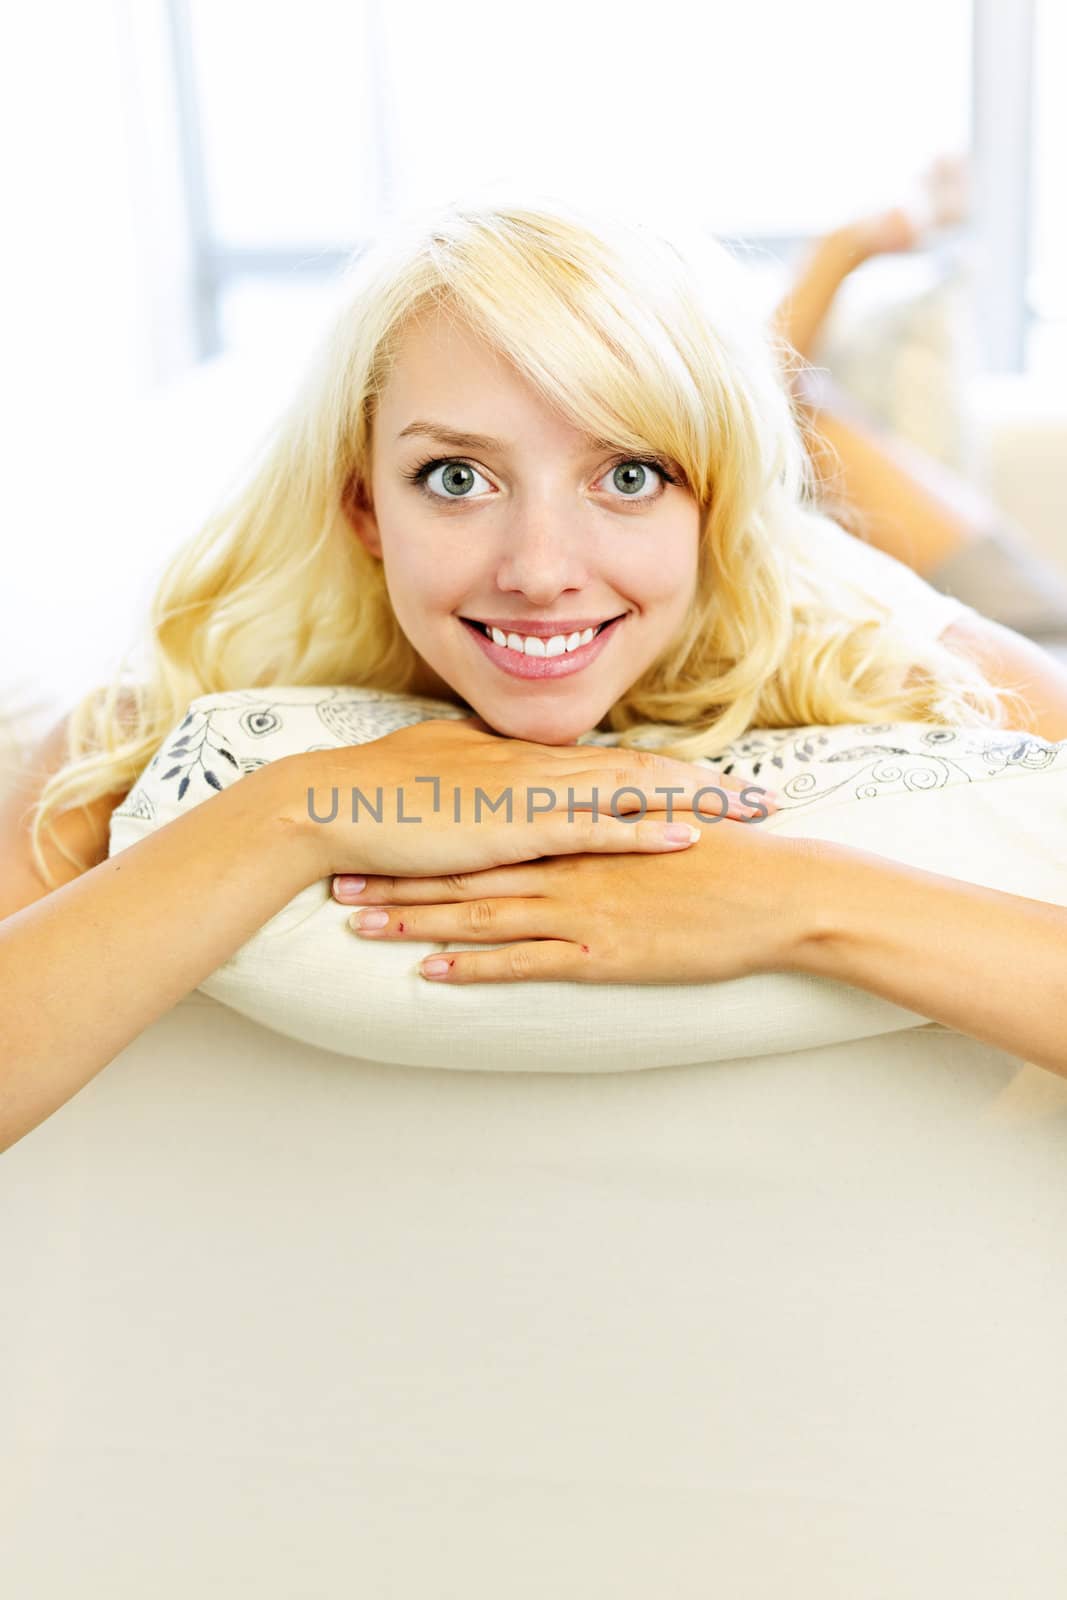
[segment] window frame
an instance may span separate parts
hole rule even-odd
[[[1033,101],[1035,0],[972,0],[972,97],[971,142],[975,289],[980,363],[987,372],[1021,372],[1025,369],[1028,338],[1035,316],[1028,289],[1031,254]],[[224,245],[215,237],[210,212],[188,0],[164,0],[175,87],[176,128],[189,242],[189,274],[184,312],[196,361],[207,361],[224,353],[219,302],[227,284],[237,279],[334,275],[363,240],[332,246],[242,248]],[[377,98],[374,121],[378,133],[372,154],[374,191],[382,211],[393,203],[392,143],[380,0],[367,0],[368,51],[373,66],[368,79]],[[807,244],[812,234],[760,234],[729,242],[787,256]]]

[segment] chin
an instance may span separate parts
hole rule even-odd
[[[597,721],[590,721],[587,715],[581,715],[568,719],[562,708],[551,709],[530,707],[528,715],[520,708],[511,708],[509,712],[496,713],[471,701],[472,707],[489,728],[501,736],[524,740],[535,743],[563,746],[572,745],[584,734],[595,729]]]

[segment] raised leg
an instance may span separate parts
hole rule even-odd
[[[877,427],[825,371],[804,366],[815,349],[823,321],[842,282],[853,269],[876,254],[915,249],[935,228],[962,222],[967,213],[967,174],[964,162],[946,157],[932,165],[907,203],[851,222],[815,242],[774,314],[772,327],[783,346],[782,359],[796,402],[822,505],[843,525],[986,616],[1041,641],[1067,641],[1067,581],[1026,543],[986,493],[914,446]]]
[[[907,442],[883,432],[862,417],[844,394],[823,382],[817,399],[809,390],[797,396],[806,443],[819,486],[820,503],[848,528],[924,576],[934,571],[969,540],[992,532],[1003,524],[1003,515],[982,492]]]
[[[965,219],[968,207],[966,162],[961,158],[941,157],[920,178],[913,193],[901,205],[852,220],[817,240],[802,260],[787,291],[771,319],[777,336],[805,359],[810,359],[820,328],[844,279],[859,265],[877,255],[910,251],[921,245],[935,229],[954,226]]]
[[[814,405],[799,401],[808,451],[820,486],[819,502],[846,528],[917,571],[935,587],[959,599],[983,615],[1043,644],[1067,645],[1067,579],[1025,542],[988,495],[906,442],[884,435],[849,410],[843,398],[829,393]]]

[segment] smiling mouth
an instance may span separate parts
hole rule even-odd
[[[478,631],[491,640],[492,636],[490,625],[468,617],[460,617],[460,620]],[[621,613],[613,617],[606,619],[596,627],[593,634],[594,638],[611,623],[619,619],[627,613]]]

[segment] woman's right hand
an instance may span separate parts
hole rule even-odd
[[[285,783],[284,809],[307,842],[317,875],[432,876],[467,872],[567,853],[656,851],[689,847],[690,839],[674,842],[663,836],[669,802],[676,823],[692,825],[692,800],[702,788],[734,789],[710,770],[650,751],[588,746],[551,746],[493,735],[478,719],[428,719],[367,743],[305,753],[273,763],[276,779]],[[723,806],[713,794],[697,802],[704,828]],[[752,821],[754,811],[731,793],[727,816]],[[769,813],[774,804],[752,785],[754,796]],[[594,817],[590,808],[595,800],[601,815]]]

